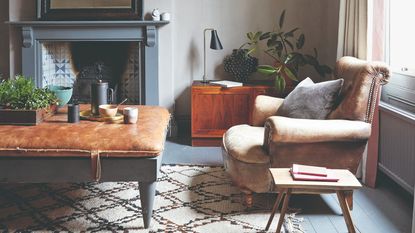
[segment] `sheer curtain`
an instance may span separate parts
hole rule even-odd
[[[370,57],[371,53],[369,41],[371,38],[369,22],[370,20],[370,0],[340,0],[339,23],[338,40],[337,57],[338,59],[344,56],[351,56],[366,60]],[[362,160],[357,172],[357,177],[362,178],[363,182],[366,183],[366,175],[367,147],[366,148]]]
[[[369,6],[368,5],[370,0],[340,0],[339,24],[337,57],[339,58],[343,56],[351,56],[356,57],[362,59],[368,59],[368,45],[369,35],[368,31],[369,11],[368,12]]]

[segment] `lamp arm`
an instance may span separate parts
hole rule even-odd
[[[207,82],[206,66],[206,51],[207,53],[206,48],[206,33],[207,31],[211,31],[215,29],[212,28],[206,28],[203,33],[204,35],[204,69],[203,82]]]

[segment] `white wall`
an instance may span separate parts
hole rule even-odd
[[[224,57],[231,53],[232,49],[238,48],[245,40],[246,33],[250,31],[267,31],[272,29],[283,9],[287,9],[285,29],[300,27],[306,35],[306,43],[305,50],[311,53],[314,46],[318,49],[321,62],[334,67],[336,56],[338,22],[339,0],[208,0],[144,0],[144,6],[145,12],[151,12],[152,9],[157,8],[162,12],[170,12],[172,16],[171,23],[160,28],[159,35],[160,67],[159,71],[160,77],[160,97],[161,105],[172,109],[174,104],[178,115],[190,115],[190,87],[193,80],[201,80],[203,73],[203,29],[209,27],[216,28],[225,50],[220,51],[208,50],[207,57],[207,74],[212,79],[224,79],[229,78],[224,72],[221,64]],[[10,20],[35,19],[35,0],[9,0],[10,6]],[[19,55],[20,35],[12,32],[10,37],[11,45],[11,68],[19,72]],[[310,75],[318,79],[317,75],[310,70],[306,70],[301,75],[306,76]]]

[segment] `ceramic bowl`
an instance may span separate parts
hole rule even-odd
[[[115,117],[118,111],[118,109],[117,105],[106,104],[104,105],[99,105],[99,112],[101,116],[108,117]]]
[[[58,99],[58,107],[62,107],[68,103],[72,96],[73,92],[73,88],[71,87],[60,86],[50,85],[52,86],[48,86],[48,89],[55,93],[55,94]]]

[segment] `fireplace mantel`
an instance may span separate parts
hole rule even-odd
[[[22,72],[24,76],[32,77],[37,86],[42,87],[41,72],[41,66],[42,62],[41,53],[41,42],[66,41],[137,41],[144,42],[143,50],[143,74],[145,87],[143,104],[152,105],[159,105],[159,100],[158,53],[158,27],[168,24],[168,21],[17,21],[13,22],[8,22],[11,26],[21,28],[22,34]]]

